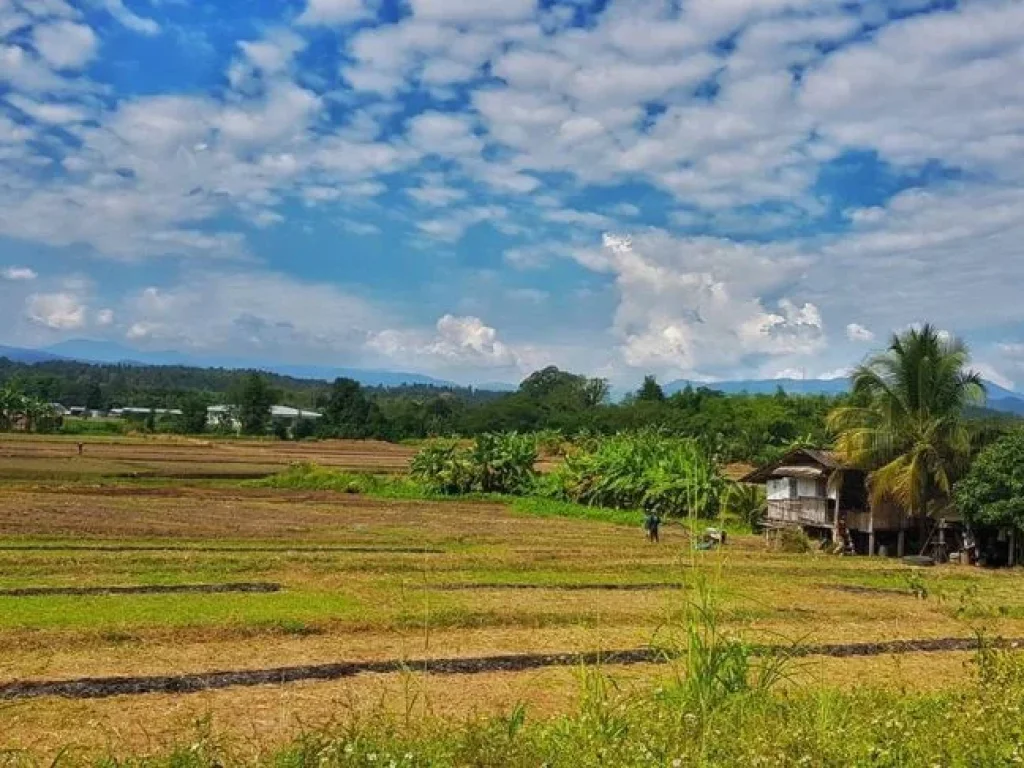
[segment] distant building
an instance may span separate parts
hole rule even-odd
[[[183,412],[179,409],[150,408],[132,407],[112,408],[109,413],[110,416],[121,418],[144,418],[152,414],[156,416],[181,416]]]
[[[317,420],[322,418],[322,414],[318,412],[279,405],[273,405],[270,409],[271,420],[288,422],[289,428],[294,427],[294,424],[302,420]],[[209,425],[214,427],[225,426],[235,431],[239,430],[241,426],[235,412],[234,406],[224,405],[208,406],[207,413],[207,420]]]

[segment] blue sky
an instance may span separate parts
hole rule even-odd
[[[146,351],[172,349],[204,357],[416,370],[465,382],[512,381],[548,363],[629,383],[652,371],[664,379],[839,375],[901,327],[929,320],[968,339],[982,371],[1002,385],[1024,385],[1024,112],[1024,3],[983,0],[963,4],[922,0],[294,0],[9,0],[0,14],[0,344],[43,346],[74,337],[108,340]]]

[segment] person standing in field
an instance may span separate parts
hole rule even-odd
[[[645,517],[644,526],[649,543],[659,543],[659,530],[661,522],[660,516],[656,512],[648,511]]]

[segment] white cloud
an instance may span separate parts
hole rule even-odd
[[[313,25],[317,24],[330,25],[354,21],[366,15],[367,8],[363,0],[309,0],[305,10],[298,19],[299,23]]]
[[[422,205],[437,207],[445,207],[453,203],[458,202],[466,198],[468,193],[462,189],[440,185],[429,185],[407,189],[405,193]]]
[[[875,340],[875,334],[864,326],[858,323],[849,323],[846,327],[846,335],[849,340],[855,342],[869,342]]]
[[[36,279],[38,275],[35,271],[27,267],[21,267],[11,266],[0,270],[0,278],[9,281],[31,281]]]
[[[433,335],[420,331],[386,330],[371,334],[368,343],[369,347],[389,358],[400,360],[414,359],[421,364],[445,368],[496,368],[519,367],[521,359],[515,350],[499,340],[497,331],[483,323],[480,318],[469,316],[459,317],[448,314],[439,318]]]
[[[799,107],[816,118],[827,138],[846,147],[871,147],[893,163],[913,165],[939,159],[948,165],[1004,176],[1009,170],[1017,178],[1022,169],[1024,109],[1016,74],[1024,64],[1024,5],[1015,2],[969,3],[952,10],[921,15],[886,26],[870,39],[835,52],[806,76]]]
[[[536,0],[500,0],[500,2],[491,2],[475,0],[410,0],[410,4],[415,17],[432,21],[455,23],[497,21],[502,22],[522,20],[528,18],[536,12],[537,6]]]
[[[47,124],[62,125],[81,122],[86,119],[87,113],[82,107],[71,104],[38,101],[16,94],[7,96],[8,102],[38,122]]]
[[[602,251],[580,250],[575,257],[590,270],[612,273],[619,297],[612,331],[620,339],[622,359],[631,367],[646,367],[679,375],[709,375],[741,365],[751,355],[800,356],[820,351],[824,343],[824,325],[818,308],[810,302],[799,303],[786,297],[778,301],[776,311],[766,308],[759,297],[783,284],[808,263],[806,257],[786,246],[756,247],[710,238],[674,238],[662,232],[652,231],[632,239],[606,234]]]
[[[26,317],[32,322],[53,330],[72,330],[82,328],[86,323],[86,316],[87,308],[76,295],[68,292],[59,292],[55,293],[39,293],[30,295],[25,302]]]
[[[57,69],[79,69],[91,60],[95,54],[98,46],[98,38],[89,26],[67,21],[57,21],[52,23],[36,26],[33,31],[33,40],[35,48],[46,61]]]
[[[143,35],[151,36],[160,33],[160,26],[151,19],[144,18],[134,13],[126,7],[124,0],[100,0],[102,4],[115,19],[126,28]]]
[[[107,308],[98,310],[95,314],[95,323],[99,326],[109,326],[113,324],[115,316],[114,310]]]
[[[221,272],[194,272],[179,284],[168,287],[149,287],[129,297],[118,310],[118,315],[133,340],[158,348],[172,347],[200,354],[222,354],[229,351],[233,357],[300,362],[321,362],[325,359],[343,359],[361,353],[368,332],[388,322],[388,314],[358,297],[330,285],[300,281],[278,273],[256,271],[245,273]]]

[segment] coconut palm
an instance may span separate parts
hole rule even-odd
[[[849,465],[868,471],[868,484],[872,505],[887,499],[897,502],[909,516],[923,518],[948,503],[953,483],[966,467],[971,455],[971,438],[964,419],[964,408],[984,400],[984,388],[979,374],[967,369],[969,354],[964,344],[929,325],[894,335],[887,350],[873,357],[854,371],[852,404],[834,409],[827,421],[836,438],[836,450]]]

